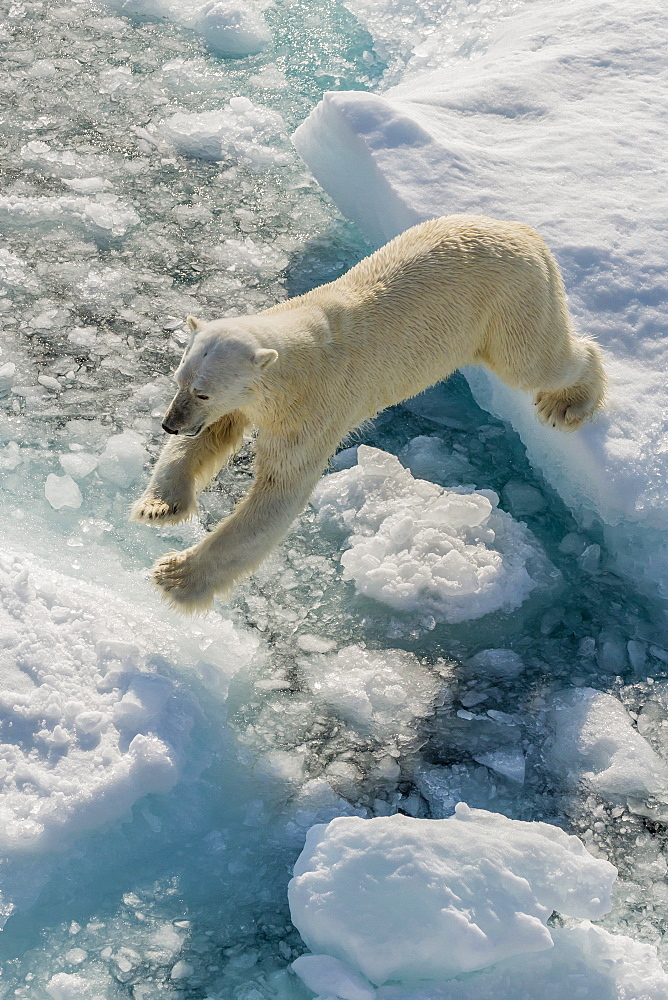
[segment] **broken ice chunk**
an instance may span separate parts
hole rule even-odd
[[[373,1000],[375,991],[368,981],[342,961],[329,955],[302,955],[292,963],[292,968],[306,986],[317,994],[324,995],[333,995],[344,1000]]]
[[[98,466],[98,458],[90,453],[84,452],[72,452],[59,455],[59,461],[61,466],[68,475],[77,480],[82,479],[89,475]]]
[[[161,124],[161,129],[166,139],[172,142],[178,152],[183,155],[201,159],[217,161],[229,157],[246,163],[256,168],[275,167],[279,155],[272,146],[276,140],[285,136],[285,123],[278,113],[244,99],[241,105],[238,98],[232,98],[227,107],[219,110],[197,113],[178,112]]]
[[[8,362],[0,366],[0,395],[6,395],[10,391],[16,371],[16,363]]]
[[[246,0],[242,3],[237,0],[211,0],[201,8],[195,22],[195,27],[202,35],[212,50],[221,56],[239,57],[259,53],[271,42],[271,34],[266,21],[260,10]]]
[[[479,970],[510,957],[550,949],[554,944],[546,923],[554,910],[566,915],[596,919],[608,912],[616,869],[606,861],[592,857],[578,839],[551,825],[513,820],[459,803],[453,816],[443,820],[414,819],[400,814],[366,820],[355,817],[338,817],[325,826],[312,827],[288,888],[291,918],[314,955],[333,955],[378,986],[389,980],[412,982],[428,979],[440,980]],[[339,969],[333,967],[331,984],[317,983],[323,994],[337,995]]]
[[[48,474],[44,490],[46,498],[51,506],[58,510],[63,508],[78,509],[83,501],[83,497],[78,486],[72,477],[68,474],[61,476]]]
[[[141,477],[144,465],[148,458],[148,454],[139,436],[130,430],[108,438],[104,451],[99,458],[98,469],[101,476],[120,487],[127,487],[138,481]]]
[[[634,726],[623,704],[614,696],[589,688],[580,688],[558,693],[553,699],[549,716],[552,739],[545,752],[546,764],[568,784],[583,783],[608,801],[626,803],[633,811],[665,822],[668,818],[668,763],[660,757]]]
[[[431,614],[436,621],[457,622],[478,618],[492,611],[516,609],[537,586],[558,580],[558,575],[527,528],[496,507],[498,499],[492,491],[447,490],[430,482],[414,478],[395,456],[361,444],[357,450],[358,465],[324,477],[312,496],[322,522],[331,521],[350,535],[350,547],[341,558],[345,578],[354,579],[357,591],[400,610]]]

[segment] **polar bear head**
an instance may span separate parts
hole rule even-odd
[[[263,348],[244,320],[225,320],[203,323],[189,316],[186,324],[192,336],[174,377],[179,388],[166,413],[162,426],[167,433],[195,437],[205,428],[227,414],[252,402],[252,390],[266,369],[278,359],[276,350]]]

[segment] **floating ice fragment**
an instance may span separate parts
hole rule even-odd
[[[479,754],[473,754],[473,759],[513,782],[522,785],[525,779],[525,758],[523,753],[520,749],[505,748],[500,750]]]
[[[336,644],[332,640],[328,640],[313,634],[305,633],[297,637],[296,642],[299,648],[307,652],[316,653],[327,653],[334,649]]]
[[[512,650],[504,649],[487,649],[479,652],[467,661],[467,665],[474,668],[482,674],[489,674],[503,676],[514,676],[520,673],[524,668],[523,662],[519,655]]]
[[[79,194],[95,194],[100,192],[112,190],[112,183],[105,179],[100,177],[86,177],[82,178],[62,179],[64,184],[69,188]]]
[[[115,435],[109,438],[98,462],[98,470],[101,476],[122,488],[127,487],[138,481],[141,477],[144,465],[148,458],[148,454],[139,436],[131,431],[126,431],[121,434]]]
[[[0,469],[9,471],[13,470],[19,465],[21,460],[19,443],[15,441],[11,441],[5,445],[0,447]]]
[[[51,978],[46,986],[47,991],[52,1000],[102,1000],[102,997],[95,988],[94,984],[86,978],[78,974],[58,973]]]
[[[179,960],[172,968],[170,974],[170,979],[177,981],[187,979],[192,976],[194,969],[192,965],[184,960]]]
[[[35,291],[38,286],[36,281],[25,262],[3,247],[0,251],[0,289],[28,291]]]
[[[259,53],[271,42],[271,34],[266,21],[259,8],[246,0],[242,3],[237,0],[213,0],[204,4],[197,16],[195,26],[213,51],[222,56],[239,57]]]
[[[68,195],[56,197],[21,197],[13,195],[0,197],[0,222],[16,228],[61,224],[79,225],[91,233],[117,237],[122,236],[141,221],[132,207],[123,202],[115,195],[101,192],[96,199]]]
[[[302,670],[316,701],[336,711],[344,722],[383,745],[397,737],[408,737],[412,734],[414,721],[429,714],[436,696],[442,685],[440,677],[422,664],[412,652],[394,649],[372,651],[353,645],[342,649],[335,653],[316,654],[303,661]]]
[[[44,492],[47,500],[53,508],[58,510],[64,508],[78,509],[83,501],[83,497],[78,486],[72,477],[68,474],[61,476],[49,474],[46,480]]]
[[[39,375],[37,381],[43,386],[54,391],[61,391],[63,387],[59,381],[51,376]]]
[[[61,466],[68,475],[77,480],[82,479],[89,475],[98,466],[98,457],[89,453],[81,451],[82,452],[71,452],[59,455],[59,461]]]
[[[537,586],[559,578],[528,529],[495,507],[498,499],[492,491],[446,490],[430,482],[416,479],[390,454],[362,445],[357,449],[358,465],[323,478],[313,496],[321,523],[330,520],[350,535],[350,547],[341,558],[345,578],[354,579],[357,591],[399,609],[430,613],[438,621],[456,622],[477,618],[498,609],[513,610],[519,606]]]
[[[416,478],[424,479],[443,484],[458,485],[464,483],[476,483],[477,474],[466,458],[449,450],[440,438],[423,435],[412,439],[400,454],[400,459]]]
[[[217,111],[194,113],[179,112],[163,122],[160,128],[166,139],[172,142],[177,151],[183,155],[213,161],[229,158],[240,161],[259,169],[274,166],[281,157],[272,146],[276,141],[285,137],[285,123],[278,113],[243,98],[243,105],[233,98],[227,107]]]
[[[508,480],[503,489],[503,496],[509,507],[514,517],[529,516],[535,514],[544,508],[546,504],[544,496],[538,489],[519,479]]]
[[[548,824],[518,821],[459,803],[454,816],[444,820],[421,820],[400,815],[366,820],[344,816],[310,829],[288,890],[292,920],[314,955],[332,955],[378,986],[390,979],[402,982],[451,978],[515,956],[552,948],[553,940],[545,924],[553,912],[596,919],[610,910],[610,891],[617,872],[611,864],[589,855],[581,841]],[[336,994],[336,969],[331,989],[319,984],[322,993]]]
[[[100,73],[99,84],[99,93],[114,94],[120,89],[126,90],[138,86],[133,80],[132,70],[126,66],[116,66],[104,70]]]
[[[548,951],[506,959],[472,976],[447,982],[411,986],[409,1000],[563,1000],[566,996],[583,1000],[664,1000],[668,994],[668,976],[662,967],[656,946],[637,941],[625,935],[612,933],[585,920],[571,926],[550,928],[554,946]],[[385,985],[377,991],[377,1000],[407,1000],[406,987],[399,985]]]
[[[634,812],[665,822],[668,818],[668,762],[662,759],[633,725],[630,717],[621,702],[613,696],[590,688],[580,688],[556,694],[550,707],[549,721],[552,731],[552,739],[545,750],[546,765],[567,784],[583,783],[608,801],[627,804]]]
[[[0,366],[0,395],[6,395],[11,388],[16,371],[16,363],[8,362]]]

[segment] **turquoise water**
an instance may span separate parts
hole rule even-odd
[[[234,676],[226,698],[172,662],[159,667],[198,708],[183,777],[170,793],[142,798],[126,819],[86,835],[57,855],[25,857],[22,908],[8,919],[0,941],[2,996],[60,999],[46,986],[58,971],[82,977],[91,998],[295,997],[302,989],[285,969],[304,948],[289,919],[285,888],[308,825],[348,810],[371,816],[401,810],[424,816],[445,814],[449,793],[516,818],[546,820],[583,836],[621,868],[616,907],[606,923],[658,944],[665,929],[666,899],[654,889],[665,846],[664,826],[558,786],[546,765],[542,700],[554,686],[586,685],[615,693],[636,713],[650,699],[658,705],[644,732],[660,751],[668,676],[668,637],[658,609],[607,569],[605,549],[595,526],[584,531],[528,462],[518,436],[476,406],[462,377],[456,376],[436,391],[435,404],[391,408],[348,443],[367,443],[399,455],[419,435],[435,436],[460,465],[426,467],[421,474],[447,485],[465,482],[500,493],[501,505],[529,525],[562,577],[550,589],[538,590],[519,610],[453,626],[438,625],[356,596],[337,564],[341,542],[306,511],[282,549],[232,600],[231,620],[261,638],[253,664]],[[130,573],[142,573],[160,551],[189,542],[178,530],[161,537],[125,523],[125,510],[138,487],[119,493],[106,480],[91,479],[80,511],[55,513],[44,501],[44,478],[58,467],[56,455],[73,441],[98,451],[110,434],[132,429],[153,455],[161,446],[159,419],[183,340],[179,323],[188,311],[204,317],[258,310],[336,277],[371,250],[320,191],[290,146],[289,133],[328,88],[374,88],[384,69],[370,38],[340,3],[278,3],[266,12],[275,45],[264,53],[234,62],[213,58],[199,38],[173,24],[114,16],[86,2],[4,4],[5,103],[2,196],[40,199],[72,196],[65,181],[98,176],[139,214],[140,223],[120,237],[87,228],[70,213],[26,219],[6,210],[2,297],[3,362],[16,363],[15,389],[0,400],[0,442],[18,441],[28,462],[2,471],[7,511],[20,506],[28,519],[3,521],[8,540],[29,541],[40,560],[66,561],[65,570],[113,585],[96,561],[105,550]],[[425,705],[395,754],[399,772],[387,769],[388,742],[378,728],[365,731],[318,698],[309,681],[304,636],[317,636],[321,650],[362,644],[372,651],[406,649],[445,683],[439,700]],[[231,160],[215,163],[175,156],[150,128],[175,112],[214,110],[237,95],[272,108],[286,120],[262,169]],[[212,524],[246,488],[251,469],[247,447],[203,500],[203,522]],[[525,668],[512,678],[481,678],[465,661],[486,648],[513,649]],[[526,781],[520,786],[473,759],[502,745],[523,749]],[[474,693],[488,709],[513,715],[512,734],[481,719],[457,716]],[[514,508],[508,481],[533,486],[534,513]],[[106,524],[100,548],[89,554],[81,519]],[[227,239],[251,249],[237,266],[215,255]],[[40,375],[62,382],[57,394],[37,381]],[[158,390],[138,405],[137,390],[147,384]],[[27,145],[44,142],[58,157]]]

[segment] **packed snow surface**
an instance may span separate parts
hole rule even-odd
[[[497,5],[486,5],[474,30],[462,6],[436,2],[417,5],[389,0],[353,0],[347,5],[362,19],[391,63],[390,83],[398,78],[398,65],[404,66],[401,82],[380,94],[329,92],[293,136],[297,148],[341,209],[378,245],[425,218],[453,213],[481,214],[527,222],[539,230],[561,265],[576,325],[601,343],[610,380],[609,405],[590,425],[570,436],[543,426],[534,417],[530,395],[511,390],[481,368],[466,372],[480,405],[512,422],[526,444],[529,456],[580,517],[593,510],[602,518],[620,566],[650,588],[668,597],[668,525],[666,428],[668,348],[663,290],[668,252],[668,197],[660,161],[666,116],[664,56],[668,40],[664,6],[654,0],[640,9],[632,0],[526,4],[512,16]]]
[[[545,923],[555,909],[562,914],[597,919],[610,909],[610,893],[617,871],[606,861],[592,857],[577,838],[545,823],[525,823],[459,803],[453,816],[443,820],[421,820],[401,815],[367,820],[344,816],[310,830],[288,889],[292,919],[311,951],[341,959],[378,986],[391,980],[446,979],[482,968],[511,957],[551,949],[553,942]]]
[[[358,592],[399,609],[432,614],[436,620],[453,623],[476,618],[500,609],[511,610],[518,608],[536,586],[550,578],[550,565],[526,527],[497,508],[498,498],[492,491],[446,490],[430,482],[414,478],[393,455],[362,445],[357,450],[357,466],[324,477],[313,496],[322,522],[331,520],[350,536],[350,547],[340,557],[346,578],[354,580]]]

